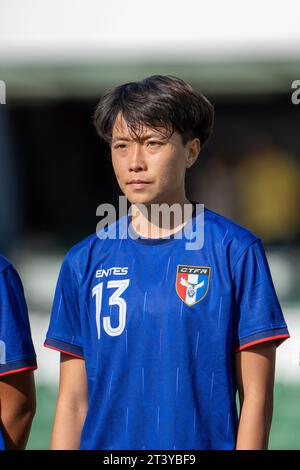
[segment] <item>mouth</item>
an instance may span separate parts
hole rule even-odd
[[[131,188],[137,189],[144,188],[150,185],[151,183],[152,182],[148,182],[140,180],[135,180],[133,181],[128,183]]]

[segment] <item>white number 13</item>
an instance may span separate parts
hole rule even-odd
[[[108,281],[107,286],[109,288],[118,288],[109,298],[109,305],[119,305],[119,323],[117,327],[111,327],[110,316],[103,316],[103,326],[106,333],[111,336],[116,336],[120,335],[123,331],[125,327],[126,319],[126,312],[127,306],[125,300],[119,296],[125,291],[129,284],[129,279],[125,279],[121,280],[112,280]],[[102,301],[103,287],[103,281],[94,287],[92,291],[92,297],[96,296],[96,322],[98,339],[100,339],[100,330],[101,332],[100,318]]]

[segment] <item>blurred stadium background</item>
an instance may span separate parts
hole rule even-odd
[[[97,224],[96,207],[103,202],[118,204],[119,191],[113,173],[107,148],[99,140],[91,124],[91,117],[97,101],[107,87],[155,74],[171,74],[184,79],[209,97],[216,109],[215,134],[187,176],[187,195],[260,234],[266,247],[274,281],[292,337],[277,349],[275,404],[269,449],[300,449],[300,370],[299,365],[300,333],[300,199],[299,195],[300,149],[299,130],[300,107],[291,102],[292,82],[300,78],[300,4],[296,1],[275,2],[253,0],[248,6],[236,0],[217,2],[155,0],[147,4],[133,0],[104,3],[95,0],[75,1],[0,0],[0,78],[6,85],[6,104],[0,105],[0,251],[13,261],[23,281],[39,364],[36,374],[38,405],[28,449],[48,449],[56,397],[59,355],[43,347],[57,277],[63,255],[72,245],[93,232]]]

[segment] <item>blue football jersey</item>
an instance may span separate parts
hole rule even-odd
[[[174,236],[154,239],[132,236],[133,228],[126,229],[127,236],[105,239],[93,234],[69,250],[63,261],[57,285],[45,346],[84,359],[87,373],[89,406],[81,437],[81,449],[170,449],[235,449],[238,421],[236,401],[237,384],[234,366],[235,353],[257,343],[274,340],[277,346],[290,336],[277,298],[261,240],[251,232],[209,209],[204,209],[204,245],[195,250],[187,249],[187,238],[182,229]],[[197,202],[193,201],[193,214],[190,221],[194,233],[198,226]],[[130,216],[126,215],[116,222],[117,231],[131,221]]]
[[[13,266],[4,256],[0,256],[0,381],[2,376],[27,370],[32,370],[37,369],[36,356],[32,340],[27,308],[22,284],[19,275]],[[0,450],[6,449],[0,426]]]

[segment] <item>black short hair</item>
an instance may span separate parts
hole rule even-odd
[[[183,80],[171,75],[153,75],[141,81],[130,82],[108,89],[97,105],[93,117],[93,123],[100,137],[111,145],[112,131],[117,115],[121,113],[131,133],[138,138],[143,127],[146,126],[151,128],[164,127],[169,137],[175,130],[181,135],[183,144],[186,145],[187,141],[194,138],[199,138],[202,147],[211,135],[214,121],[214,107],[207,98]]]

